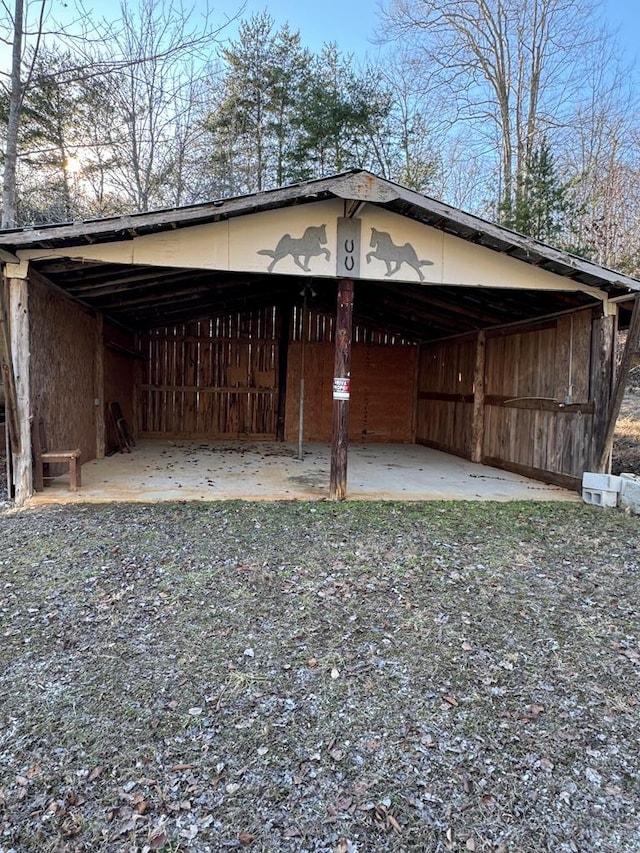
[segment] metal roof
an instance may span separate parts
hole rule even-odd
[[[489,222],[362,170],[354,171],[259,193],[184,207],[70,223],[39,226],[0,231],[0,260],[8,260],[20,249],[62,248],[81,244],[132,240],[136,236],[200,225],[269,210],[337,198],[344,200],[346,213],[353,215],[361,204],[368,203],[573,280],[617,298],[640,291],[640,281]],[[214,311],[238,310],[271,301],[288,300],[301,289],[297,278],[109,264],[57,258],[32,262],[32,267],[50,282],[93,310],[98,310],[134,329],[190,319]],[[428,297],[420,287],[383,282],[368,282],[367,295],[355,303],[361,322],[382,327],[417,340],[427,340],[547,315],[594,303],[586,294],[517,292],[486,288],[430,287]],[[335,306],[333,281],[320,284],[320,300],[330,312]]]

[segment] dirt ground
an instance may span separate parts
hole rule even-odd
[[[578,504],[226,503],[78,506],[0,513],[0,852],[45,853],[251,850],[342,853],[390,851],[488,851],[495,853],[638,853],[640,849],[640,695],[637,688],[640,659],[640,518]]]

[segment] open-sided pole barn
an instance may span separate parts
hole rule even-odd
[[[609,463],[617,328],[627,323],[640,282],[514,233],[360,170],[282,189],[178,209],[77,223],[6,231],[0,234],[3,304],[0,349],[8,397],[16,501],[21,502],[32,493],[31,422],[35,416],[45,419],[51,445],[80,447],[84,461],[103,456],[108,438],[105,403],[116,400],[138,436],[211,440],[247,436],[296,441],[304,403],[304,439],[332,442],[331,497],[346,495],[347,441],[415,442],[565,486],[576,487],[584,470],[606,470]]]

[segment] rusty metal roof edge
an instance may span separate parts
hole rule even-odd
[[[130,239],[138,234],[204,224],[211,221],[282,207],[297,203],[310,203],[329,198],[350,199],[393,208],[394,203],[401,202],[410,207],[399,214],[419,220],[426,216],[440,220],[438,227],[462,239],[471,239],[464,231],[474,234],[473,242],[483,242],[477,236],[492,238],[505,248],[485,247],[494,251],[516,250],[525,255],[516,258],[522,262],[537,265],[543,260],[553,272],[572,278],[586,276],[600,283],[640,292],[640,280],[602,266],[466,212],[365,170],[355,169],[335,175],[250,194],[181,207],[90,220],[78,223],[55,224],[0,231],[0,248],[10,251],[27,248],[71,245],[83,238]]]

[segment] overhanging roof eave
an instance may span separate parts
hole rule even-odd
[[[525,263],[542,267],[557,274],[603,290],[610,295],[618,296],[622,292],[640,292],[640,281],[510,230],[362,170],[353,171],[263,192],[184,207],[91,220],[86,222],[51,225],[0,232],[0,247],[9,252],[32,248],[60,248],[86,242],[104,242],[128,240],[140,235],[189,227],[278,208],[316,202],[333,198],[358,201],[381,207],[500,253],[508,254]]]

